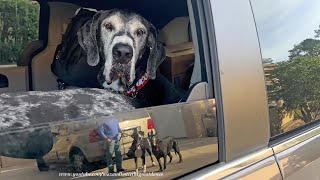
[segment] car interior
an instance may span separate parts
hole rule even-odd
[[[214,99],[210,99],[212,95],[209,91],[209,86],[207,82],[207,73],[204,60],[199,51],[196,24],[193,15],[189,17],[189,12],[192,12],[191,7],[185,0],[165,0],[159,1],[141,0],[137,1],[127,0],[108,1],[92,0],[39,0],[40,5],[39,34],[39,39],[31,42],[25,47],[18,59],[16,64],[12,65],[0,65],[0,103],[3,95],[12,93],[25,95],[31,92],[63,92],[64,90],[59,90],[59,85],[57,81],[57,77],[51,72],[51,65],[53,61],[57,47],[61,42],[64,34],[72,18],[83,8],[93,11],[116,8],[132,10],[140,14],[154,25],[158,31],[159,35],[159,40],[163,43],[166,53],[166,59],[159,68],[159,72],[181,93],[183,98],[176,104],[165,106],[152,107],[152,109],[138,109],[134,111],[114,113],[118,116],[128,113],[131,119],[134,119],[135,112],[138,117],[147,115],[152,117],[158,132],[169,132],[167,133],[159,134],[160,137],[168,135],[177,136],[177,138],[212,138],[199,143],[212,145],[217,149],[216,137],[217,133],[215,115]],[[25,141],[26,134],[15,134],[12,138],[18,141]],[[42,129],[43,133],[51,132],[51,128],[56,122],[43,122],[51,125]],[[206,160],[205,164],[211,163],[217,159],[217,151],[207,153],[216,157],[216,158]],[[29,142],[31,144],[36,143],[36,139],[41,138],[41,133],[33,132],[35,138]],[[99,121],[95,119],[101,114],[95,114],[90,118],[86,120]],[[28,158],[35,157],[36,149],[33,148]],[[84,92],[75,98],[81,99],[85,99]],[[77,119],[73,118],[74,122],[70,122],[70,126],[76,126]],[[73,87],[69,86],[66,90],[80,89],[79,87]],[[44,108],[44,113],[50,111],[50,106]],[[44,145],[46,149],[50,149],[49,145]],[[198,145],[192,145],[193,149]],[[43,127],[39,125],[39,130]],[[188,171],[195,168],[191,167]],[[195,102],[193,105],[189,102]],[[15,127],[11,130],[16,130]],[[48,136],[49,139],[53,138]]]
[[[159,31],[159,36],[160,40],[165,46],[167,56],[182,58],[179,62],[174,62],[163,63],[161,67],[161,73],[165,75],[169,80],[180,88],[187,92],[189,88],[194,89],[192,85],[197,84],[197,89],[204,93],[191,93],[191,90],[186,94],[201,95],[203,97],[194,97],[190,99],[203,99],[206,91],[206,83],[202,82],[204,78],[201,72],[201,61],[198,53],[194,53],[197,51],[197,44],[191,42],[197,42],[193,39],[195,36],[195,27],[190,25],[190,20],[188,14],[188,9],[186,1],[180,1],[170,2],[172,8],[161,8],[167,3],[161,3],[154,5],[156,2],[143,1],[140,3],[135,3],[132,1],[112,1],[108,2],[94,1],[48,1],[50,16],[48,13],[48,25],[46,26],[41,23],[46,21],[40,19],[40,26],[47,27],[47,37],[31,42],[26,46],[18,60],[16,65],[4,66],[0,66],[0,73],[2,78],[0,78],[0,93],[32,91],[49,91],[58,89],[57,79],[51,71],[50,66],[53,61],[54,55],[56,48],[60,43],[63,35],[70,21],[76,14],[80,8],[88,8],[94,10],[116,8],[129,9],[137,12],[153,23]],[[156,15],[154,12],[157,6]],[[172,10],[178,6],[179,8]],[[188,99],[187,95],[184,99]]]

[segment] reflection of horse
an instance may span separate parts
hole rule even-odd
[[[134,158],[136,171],[138,174],[138,164],[137,160],[140,156],[142,160],[143,172],[147,172],[146,171],[145,154],[147,150],[153,165],[154,167],[155,163],[153,160],[151,150],[151,144],[149,140],[149,139],[144,137],[144,133],[143,131],[139,131],[139,132],[135,129],[133,134],[129,136],[133,137],[133,141],[131,147],[130,147],[128,152],[127,155],[129,158]]]

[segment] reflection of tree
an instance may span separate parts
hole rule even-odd
[[[289,56],[290,60],[291,59],[302,57],[320,57],[320,40],[316,39],[309,39],[311,38],[303,40],[301,43],[297,44],[299,45],[294,45],[294,48],[291,50],[289,50],[290,55]]]
[[[15,63],[17,58],[20,54],[24,47],[30,42],[37,39],[38,34],[39,12],[39,6],[37,2],[33,2],[29,0],[0,0],[0,64],[10,64]]]
[[[268,58],[263,59],[266,76],[269,101],[272,131],[271,133],[275,135],[281,133],[281,129],[282,119],[291,115],[296,119],[300,119],[307,123],[319,117],[320,113],[320,40],[309,38],[304,40],[300,43],[294,46],[292,50],[289,50],[290,55],[288,61],[284,61],[276,63],[272,63],[272,59]],[[315,30],[316,38],[320,38],[320,25],[319,30]],[[292,125],[297,124],[293,122]],[[289,126],[288,129],[292,129]]]
[[[276,106],[276,102],[269,96],[269,103],[268,101],[269,107],[269,114],[271,129],[271,134],[272,136],[275,135],[282,133],[281,130],[282,118],[283,120],[282,114]],[[268,93],[269,94],[272,89],[273,85],[272,76],[274,70],[277,66],[273,61],[271,58],[263,58],[263,69],[264,67],[266,85]]]
[[[292,114],[297,119],[301,119],[307,123],[317,118],[320,113],[320,64],[320,40],[311,38],[303,40],[300,44],[294,45],[293,49],[289,51],[289,60],[277,63],[277,66],[272,73],[272,85],[269,94],[269,98],[273,100],[280,100],[283,102],[282,106],[277,108],[277,111],[283,116],[286,114]],[[320,37],[320,30],[316,30],[316,37]]]
[[[274,70],[273,75],[273,89],[270,94],[271,98],[277,100],[283,100],[283,104],[282,109],[283,112],[290,112],[294,113],[295,117],[303,120],[307,123],[314,119],[319,115],[320,111],[319,104],[320,106],[320,58],[316,57],[298,56],[290,60],[278,63],[278,67]]]

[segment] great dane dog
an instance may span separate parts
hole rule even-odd
[[[175,89],[172,83],[159,73],[156,70],[166,57],[164,46],[158,39],[158,34],[156,29],[153,24],[137,13],[117,9],[105,10],[94,12],[82,9],[78,13],[72,20],[67,29],[69,33],[65,34],[61,46],[56,50],[55,59],[51,66],[52,72],[57,76],[60,88],[58,89],[63,89],[67,86],[99,88],[111,89],[128,97],[132,97],[136,103],[135,108],[148,107],[152,106],[176,103],[180,101],[182,97],[182,93]]]
[[[173,157],[171,154],[171,152],[172,148],[177,156],[178,153],[179,157],[179,163],[183,162],[182,160],[182,156],[179,148],[178,143],[173,137],[169,136],[166,137],[162,139],[157,138],[157,134],[152,131],[150,132],[152,133],[148,133],[148,137],[151,142],[152,150],[153,153],[157,160],[160,167],[159,171],[163,171],[166,170],[167,158],[168,155],[170,159],[168,163],[171,163],[173,158]],[[164,165],[162,169],[162,167],[160,158],[164,158]]]
[[[131,146],[127,154],[128,157],[133,158],[134,158],[135,163],[135,167],[137,174],[138,172],[138,158],[141,157],[142,161],[142,165],[143,171],[145,174],[146,170],[146,164],[145,160],[146,156],[146,151],[149,155],[153,166],[155,165],[155,163],[152,156],[151,147],[152,147],[150,141],[148,137],[145,137],[145,133],[142,131],[137,131],[136,128],[134,132],[131,136],[133,139],[133,141]]]
[[[157,67],[164,61],[165,57],[164,47],[158,40],[156,28],[151,23],[141,16],[133,12],[116,9],[108,10],[99,11],[94,15],[92,19],[88,21],[82,26],[78,32],[78,41],[82,48],[86,51],[87,57],[87,63],[91,66],[97,66],[102,59],[104,61],[98,75],[98,80],[104,88],[110,88],[121,93],[127,90],[129,93],[145,83],[149,79],[155,79]],[[147,57],[146,62],[141,62],[146,53],[147,51]],[[132,89],[127,88],[135,83],[136,83],[136,87],[131,87]]]

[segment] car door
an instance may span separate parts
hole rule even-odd
[[[306,179],[315,180],[320,178],[319,168],[320,166],[320,154],[318,150],[320,147],[320,127],[317,122],[314,128],[310,127],[304,132],[297,136],[289,140],[287,140],[277,145],[273,148],[284,178],[291,180]]]
[[[270,135],[270,125],[268,117],[268,110],[263,70],[258,39],[249,0],[189,0],[183,1],[190,20],[190,26],[195,60],[194,71],[187,97],[176,103],[133,110],[131,115],[142,111],[152,117],[160,140],[170,136],[177,141],[183,158],[183,162],[179,161],[178,156],[173,156],[173,162],[167,166],[167,171],[160,175],[162,179],[170,179],[182,175],[185,179],[196,178],[204,179],[235,178],[241,177],[246,178],[258,178],[267,173],[269,178],[281,179],[281,174],[272,149],[269,145]],[[95,122],[95,116],[82,121],[67,121],[69,125],[76,127],[77,123],[82,124],[86,121]],[[125,161],[123,165],[131,171],[135,171],[133,161]],[[159,170],[159,166],[151,167],[149,159],[147,163],[149,172],[155,172]],[[170,10],[171,4],[167,1],[165,5]],[[174,36],[178,36],[183,29],[179,29]],[[126,121],[120,118],[120,124]],[[120,114],[129,112],[119,112]]]
[[[257,52],[254,62],[258,60],[262,63],[264,74],[265,91],[267,95],[268,105],[269,111],[263,122],[265,127],[270,128],[270,134],[266,133],[266,137],[258,139],[265,141],[263,149],[259,151],[252,148],[248,149],[250,155],[242,156],[204,169],[184,177],[184,179],[222,179],[319,179],[319,144],[319,137],[318,107],[316,95],[318,87],[317,83],[318,71],[312,70],[318,68],[318,48],[319,27],[317,19],[318,15],[320,7],[318,2],[295,1],[285,2],[275,5],[276,2],[255,0],[247,1],[219,1],[211,0],[213,20],[220,64],[220,68],[226,73],[228,67],[223,65],[232,60],[232,55],[226,55],[226,51],[232,52],[241,57],[237,48],[229,48],[239,46],[243,56],[249,44],[258,49],[247,52],[247,60],[240,60],[244,63]],[[237,140],[243,143],[251,142],[252,138],[241,139],[241,126],[237,124],[238,128],[230,129],[238,134]],[[225,128],[225,136],[232,136],[232,132],[227,132],[231,122],[229,118],[224,118]],[[251,131],[253,136],[263,135],[263,131],[258,132],[247,125],[246,130]],[[256,38],[244,33],[249,31],[251,27],[256,27],[258,31],[253,30],[251,35],[257,33]],[[251,111],[242,111],[242,113],[257,114],[257,109],[252,107]],[[259,67],[252,64],[246,73],[253,75],[253,67]],[[226,137],[225,141],[226,149],[226,155],[228,155],[228,142]],[[303,23],[301,27],[292,28],[298,22]],[[311,94],[311,98],[305,103],[305,96]],[[294,108],[290,103],[297,103],[300,108]],[[238,146],[236,141],[230,151],[234,150]],[[311,107],[309,113],[305,108],[306,104]],[[278,89],[273,89],[280,84],[282,88]],[[238,31],[242,32],[242,36],[237,36]],[[246,120],[238,118],[243,124]],[[254,38],[255,46],[250,43]],[[251,82],[251,89],[256,84]],[[306,17],[310,18],[308,24]],[[229,113],[238,111],[234,109]],[[241,73],[238,69],[234,72]],[[241,87],[246,87],[245,82]],[[245,42],[245,46],[240,45]],[[244,17],[245,13],[249,16]],[[294,82],[291,86],[287,85]],[[220,45],[222,49],[218,50]],[[224,105],[224,113],[226,109]]]
[[[216,107],[223,111],[217,111],[218,124],[224,131],[219,136],[219,163],[206,167],[182,177],[182,179],[282,179],[281,173],[272,149],[269,145],[270,135],[270,125],[268,117],[268,107],[259,43],[250,2],[247,0],[231,0],[223,1],[215,0],[205,1],[199,1],[198,10],[204,14],[199,18],[207,28],[208,34],[208,42],[213,63],[216,62],[214,75],[219,78],[221,89],[221,101],[222,105]]]
[[[257,30],[260,42],[262,59],[265,71],[266,79],[267,92],[269,104],[274,104],[275,106],[269,108],[274,114],[270,113],[270,118],[271,136],[270,147],[272,147],[284,179],[319,179],[320,175],[319,171],[320,165],[320,154],[318,150],[320,147],[319,124],[319,100],[318,93],[319,89],[320,61],[319,55],[320,51],[319,28],[320,3],[317,1],[298,1],[282,2],[276,5],[279,1],[267,1],[263,2],[256,0],[251,0],[252,8],[255,17]]]

